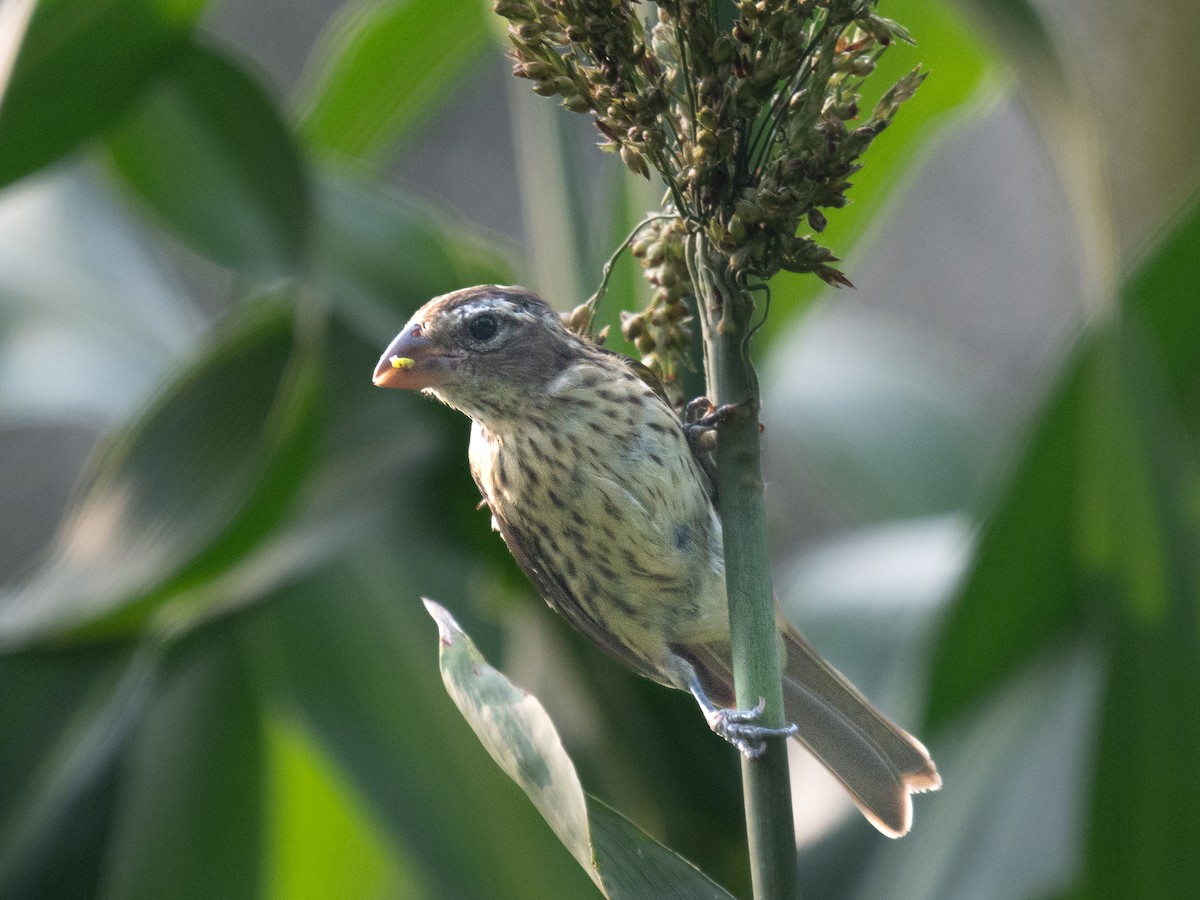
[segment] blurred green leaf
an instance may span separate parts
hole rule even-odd
[[[998,900],[1052,896],[1072,884],[1080,866],[1089,775],[1085,765],[1095,723],[1095,708],[1102,678],[1094,646],[1067,646],[1042,656],[1006,682],[971,713],[937,737],[931,747],[946,783],[943,790],[923,797],[913,831],[902,841],[876,844],[853,889],[846,892],[845,872],[837,872],[832,889],[841,897],[915,900],[938,897]]]
[[[1195,615],[1176,610],[1154,627],[1120,616],[1112,622],[1110,658],[1105,686],[1106,698],[1095,755],[1086,866],[1080,897],[1102,899],[1123,896],[1170,898],[1192,896],[1200,892],[1200,876],[1194,863],[1200,853],[1200,832],[1195,823],[1195,811],[1200,798],[1194,750],[1200,740],[1200,652]]]
[[[305,173],[287,130],[272,102],[245,72],[215,52],[193,43],[123,126],[106,141],[115,169],[159,218],[199,252],[222,265],[262,278],[297,273],[304,264],[308,239],[308,193]]]
[[[488,15],[484,4],[475,0],[448,3],[443,0],[400,0],[396,2],[359,2],[344,7],[312,55],[316,71],[311,72],[298,104],[303,109],[301,134],[318,151],[354,158],[379,159],[402,137],[425,119],[433,107],[470,71],[470,64],[488,39]]]
[[[434,664],[431,626],[406,583],[460,585],[483,576],[468,557],[443,541],[406,540],[384,527],[388,540],[366,539],[355,556],[281,592],[273,601],[259,605],[247,619],[243,634],[248,645],[256,648],[261,682],[281,715],[299,721],[322,753],[373,811],[412,868],[409,876],[433,898],[487,897],[491,900],[535,900],[584,896],[588,882],[514,786],[496,770],[446,698]],[[420,534],[423,522],[408,523],[409,534]],[[441,574],[436,579],[416,572],[426,570]],[[402,503],[400,510],[422,508]]]
[[[1091,374],[1096,394],[1089,406],[1089,439],[1084,449],[1084,496],[1079,508],[1079,550],[1093,616],[1107,644],[1108,668],[1092,786],[1087,865],[1082,896],[1101,898],[1113,896],[1176,897],[1200,894],[1200,869],[1190,864],[1200,856],[1200,828],[1195,827],[1195,811],[1200,805],[1200,778],[1196,778],[1193,748],[1200,745],[1200,569],[1197,558],[1200,536],[1195,506],[1188,506],[1200,483],[1195,450],[1181,441],[1165,387],[1148,364],[1143,334],[1123,328],[1105,342]],[[1127,792],[1139,800],[1129,805],[1120,794]]]
[[[337,325],[326,332],[309,297],[294,314],[268,300],[227,326],[199,360],[159,398],[153,410],[115,439],[93,468],[59,539],[55,554],[29,582],[0,596],[0,644],[13,645],[66,630],[78,637],[129,630],[154,615],[159,626],[177,628],[204,614],[204,607],[237,605],[262,590],[284,567],[300,570],[322,561],[348,538],[350,517],[377,507],[360,492],[394,465],[397,424],[389,398],[371,386],[370,375],[380,351],[411,310],[431,296],[458,286],[464,274],[491,281],[500,269],[472,238],[463,237],[407,204],[330,175],[322,204],[320,273],[345,320],[367,336],[355,341]],[[297,493],[310,488],[303,522],[290,522]],[[318,399],[333,396],[329,417],[317,422]],[[316,454],[321,456],[320,476],[304,481]]]
[[[149,699],[157,676],[157,660],[152,653],[132,653],[118,646],[51,653],[40,651],[0,657],[0,719],[5,725],[0,731],[0,875],[0,895],[8,897],[57,895],[75,881],[81,894],[92,894],[100,866],[101,849],[111,809],[96,789],[114,763]]]
[[[115,202],[81,167],[71,165],[7,188],[0,203],[0,416],[7,422],[78,421],[107,428],[127,418],[159,388],[170,371],[183,364],[201,334],[202,318],[162,260],[130,223],[122,205]],[[77,361],[86,367],[87,378],[79,378],[79,368],[68,361]]]
[[[38,3],[0,110],[0,185],[8,184],[52,162],[117,120],[173,61],[205,4],[205,0],[44,0]]]
[[[1061,381],[1040,412],[1014,471],[1009,476],[979,536],[977,549],[958,598],[949,611],[933,656],[927,721],[932,729],[941,728],[1000,684],[1052,640],[1065,637],[1080,624],[1079,579],[1073,561],[1073,527],[1079,478],[1077,452],[1084,437],[1081,408],[1088,390],[1086,364],[1090,352],[1087,344],[1076,349]]]
[[[1083,578],[1105,612],[1153,627],[1178,617],[1181,624],[1195,618],[1198,580],[1194,554],[1195,513],[1184,506],[1198,485],[1195,452],[1179,440],[1168,395],[1149,364],[1144,335],[1120,320],[1103,332],[1088,359],[1089,396],[1085,400],[1083,425],[1088,439],[1080,445],[1079,470],[1081,475],[1076,510],[1076,550]]]
[[[1195,592],[1195,576],[1189,564],[1197,483],[1192,449],[1185,446],[1175,415],[1175,399],[1188,382],[1189,359],[1172,324],[1195,314],[1194,255],[1182,250],[1198,225],[1195,216],[1183,219],[1132,277],[1127,292],[1128,317],[1094,326],[1073,350],[1055,389],[1038,415],[1023,452],[984,527],[974,563],[943,630],[934,659],[929,716],[935,728],[949,721],[1048,643],[1084,626],[1082,601],[1095,589],[1089,572],[1101,563],[1124,582],[1121,591],[1150,605]],[[1168,394],[1166,377],[1174,380],[1176,395]],[[1141,332],[1142,314],[1151,328]]]
[[[141,420],[111,440],[92,466],[49,559],[25,584],[0,596],[0,648],[56,637],[120,633],[136,627],[170,599],[220,573],[247,554],[283,520],[311,459],[319,385],[317,337],[286,309],[267,304],[226,333],[193,368],[178,379]]]
[[[1059,45],[1039,10],[1027,0],[959,0],[973,16],[985,23],[992,35],[1002,41],[1006,57],[1039,67],[1041,75],[1061,84],[1063,77],[1063,65]]]
[[[209,634],[180,648],[135,735],[122,788],[100,897],[124,900],[139,898],[235,898],[256,896],[261,879],[262,820],[264,803],[264,747],[252,685],[233,641],[227,635]]]
[[[402,858],[401,848],[389,839],[377,820],[309,734],[294,722],[272,719],[266,723],[269,784],[269,835],[267,887],[263,896],[280,900],[325,900],[332,897],[351,897],[360,900],[424,896]]]
[[[603,804],[585,796],[573,766],[548,715],[535,697],[516,687],[488,664],[445,608],[427,599],[425,605],[438,624],[440,640],[440,665],[447,690],[493,759],[526,793],[572,855],[607,898],[730,898],[729,894],[693,866]]]
[[[974,567],[940,637],[934,662],[930,717],[940,727],[1010,679],[1036,655],[1081,635],[1100,643],[1106,674],[1101,703],[1098,750],[1091,782],[1086,865],[1080,896],[1187,896],[1200,890],[1185,861],[1200,855],[1200,830],[1192,825],[1200,791],[1189,749],[1200,742],[1200,701],[1193,687],[1200,682],[1200,575],[1196,554],[1200,533],[1196,503],[1200,474],[1194,447],[1189,445],[1164,373],[1186,365],[1172,350],[1163,310],[1183,300],[1172,291],[1194,292],[1187,280],[1168,273],[1173,262],[1188,273],[1173,239],[1141,271],[1153,273],[1162,293],[1155,296],[1158,329],[1146,330],[1135,312],[1096,324],[1077,347],[1060,386],[1042,413],[1012,481],[984,529]]]
[[[1196,353],[1195,336],[1200,333],[1200,303],[1197,299],[1197,287],[1200,281],[1200,200],[1195,198],[1172,225],[1165,238],[1130,276],[1125,285],[1123,303],[1133,316],[1142,318],[1149,331],[1155,349],[1153,364],[1160,365],[1176,400],[1184,410],[1194,440],[1200,433],[1200,354]]]
[[[315,194],[318,236],[315,273],[334,300],[338,313],[365,340],[376,344],[379,353],[413,311],[431,297],[471,284],[503,281],[511,277],[511,270],[496,248],[463,226],[413,200],[387,192],[375,183],[334,166],[319,166]]]

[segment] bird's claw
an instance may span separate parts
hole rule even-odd
[[[747,758],[752,760],[761,757],[766,749],[765,739],[769,737],[789,737],[797,733],[797,727],[793,722],[781,728],[768,727],[757,723],[765,710],[765,700],[761,698],[755,707],[749,709],[729,708],[714,708],[705,712],[706,718],[713,732],[731,743]]]
[[[684,430],[696,456],[712,453],[716,445],[716,431],[719,426],[741,416],[754,415],[757,409],[757,402],[752,398],[733,403],[714,406],[708,398],[698,397],[689,402],[685,408],[684,419]]]
[[[711,484],[716,485],[717,475],[714,458],[717,442],[717,430],[719,426],[740,416],[754,416],[758,408],[757,401],[752,398],[735,403],[714,406],[708,398],[698,397],[689,402],[685,408],[683,429],[693,455],[708,477]]]
[[[766,739],[773,737],[790,737],[798,731],[796,724],[788,724],[781,728],[768,727],[758,723],[766,708],[766,700],[760,697],[757,705],[751,708],[732,708],[719,706],[710,698],[694,668],[688,661],[680,657],[673,657],[677,679],[676,684],[687,689],[697,701],[712,731],[732,744],[747,758],[753,760],[761,757],[766,750]]]
[[[689,402],[685,408],[685,416],[687,424],[690,428],[705,430],[718,427],[722,424],[738,417],[752,415],[758,410],[755,398],[749,398],[733,403],[727,403],[716,406],[706,397],[698,397]]]
[[[706,397],[701,396],[693,399],[686,405],[684,414],[685,418],[685,422],[689,425],[695,425],[702,419],[712,414],[715,408],[711,401]]]

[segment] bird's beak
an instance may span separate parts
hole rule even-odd
[[[435,342],[424,336],[420,325],[409,325],[395,338],[384,352],[375,369],[373,379],[375,386],[416,390],[437,386],[446,382],[452,373],[452,366],[456,355],[440,352]]]

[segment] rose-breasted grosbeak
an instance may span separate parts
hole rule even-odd
[[[714,730],[751,756],[762,750],[762,735],[775,733],[756,724],[758,710],[734,710],[721,523],[713,501],[714,485],[655,378],[638,363],[569,332],[547,303],[519,287],[479,286],[437,297],[418,310],[384,353],[373,376],[378,386],[423,390],[469,416],[473,422],[469,454],[471,472],[510,551],[549,604],[598,645],[641,674],[694,695]],[[779,616],[786,656],[784,694],[789,730],[841,781],[870,822],[889,836],[903,835],[911,825],[911,792],[938,788],[941,779],[923,745],[880,714]]]

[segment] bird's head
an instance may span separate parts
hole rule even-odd
[[[484,423],[516,412],[587,348],[579,338],[567,331],[558,315],[541,299],[522,288],[489,285],[468,288],[432,299],[417,311],[384,352],[374,372],[375,385],[425,391]]]

